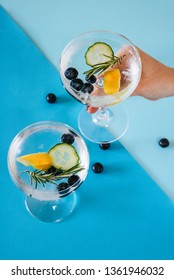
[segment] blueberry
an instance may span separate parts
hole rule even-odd
[[[58,175],[62,173],[63,171],[55,168],[54,166],[51,167],[43,173],[47,174],[54,173],[54,175]]]
[[[72,174],[72,176],[68,178],[68,183],[71,187],[73,185],[80,179],[79,176],[74,174],[73,176]]]
[[[103,171],[103,165],[101,163],[97,162],[93,164],[92,169],[94,172],[95,173],[102,173]]]
[[[110,143],[102,143],[98,145],[100,146],[100,148],[104,150],[106,150],[110,148]]]
[[[55,94],[51,93],[49,93],[46,97],[47,102],[50,103],[55,103],[57,98]]]
[[[59,184],[58,187],[58,191],[62,191],[67,189],[68,187],[69,189],[69,184],[65,182],[63,182]]]
[[[55,172],[56,170],[57,169],[53,166],[52,166],[43,173],[48,174]]]
[[[169,146],[169,144],[170,144],[168,139],[166,138],[162,138],[161,140],[160,138],[159,145],[163,148],[165,148]]]
[[[62,173],[64,171],[60,170],[57,169],[54,173],[55,177],[56,176]]]
[[[90,94],[94,89],[93,85],[90,83],[84,83],[84,84],[81,90],[83,93],[89,93]]]
[[[84,84],[82,80],[77,78],[72,80],[71,79],[70,85],[72,88],[78,91],[80,91],[82,88]]]
[[[69,68],[67,68],[64,74],[67,79],[70,80],[77,78],[78,74],[78,72],[75,68],[71,67]]]
[[[63,134],[61,137],[61,141],[68,144],[72,144],[74,141],[74,136],[72,134],[66,133],[67,134]]]
[[[94,75],[88,76],[89,75],[85,76],[85,80],[90,83],[95,83],[97,79]]]

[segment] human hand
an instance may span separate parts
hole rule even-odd
[[[174,95],[174,68],[169,67],[161,63],[160,62],[143,51],[139,49],[138,50],[141,58],[142,64],[142,73],[140,82],[135,90],[132,95],[133,96],[141,96],[147,99],[152,100],[156,100]]]

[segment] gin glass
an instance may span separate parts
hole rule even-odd
[[[11,177],[17,187],[25,193],[26,197],[25,202],[27,210],[36,218],[44,222],[59,222],[71,214],[76,204],[77,199],[77,195],[75,191],[82,183],[86,178],[89,165],[89,154],[85,143],[81,136],[71,127],[62,123],[50,121],[44,121],[29,125],[17,134],[11,143],[8,154],[8,166]],[[28,159],[34,158],[36,162],[35,156],[46,154],[47,158],[51,152],[52,158],[51,163],[47,166],[39,159],[36,168],[26,163],[26,154]],[[66,170],[62,170],[66,167],[67,166]],[[56,168],[54,163],[56,162]]]
[[[81,133],[89,140],[97,143],[112,142],[118,140],[127,130],[129,122],[129,118],[127,112],[122,103],[126,99],[133,93],[139,82],[142,68],[141,61],[138,51],[131,41],[124,36],[110,31],[93,31],[80,35],[67,44],[62,53],[60,61],[60,74],[62,82],[67,92],[77,100],[87,106],[98,108],[97,112],[91,115],[87,112],[85,107],[79,114],[78,123]],[[109,71],[109,73],[116,69],[120,76],[120,80],[118,80],[118,74],[111,75],[109,83],[105,77]],[[106,83],[108,88],[108,82],[111,86],[111,91],[106,90]],[[110,50],[108,55],[108,49]],[[114,86],[112,89],[112,83]],[[116,104],[116,106],[110,106]]]

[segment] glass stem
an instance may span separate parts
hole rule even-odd
[[[103,120],[104,118],[106,120],[109,116],[109,110],[106,109],[106,107],[100,107],[98,111],[98,115],[99,119]]]
[[[98,111],[92,115],[92,119],[94,123],[100,126],[102,126],[107,127],[112,118],[112,114],[110,110],[108,108],[104,107],[99,107]]]

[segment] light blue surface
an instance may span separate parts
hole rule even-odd
[[[70,218],[59,224],[46,224],[33,219],[27,212],[24,205],[24,196],[13,184],[8,173],[6,159],[9,145],[16,133],[25,126],[36,121],[47,120],[55,120],[65,122],[77,129],[77,117],[82,105],[67,95],[61,85],[57,71],[45,58],[22,31],[13,22],[1,8],[0,11],[0,20],[1,24],[0,33],[0,90],[2,99],[0,105],[1,132],[0,185],[0,219],[1,223],[0,238],[0,259],[174,259],[174,253],[174,206],[171,201],[123,147],[118,143],[113,144],[110,150],[106,151],[100,150],[97,145],[86,141],[91,157],[91,166],[96,160],[104,163],[104,172],[99,175],[90,171],[84,184],[78,189],[79,200],[76,210]],[[59,101],[55,104],[48,104],[44,98],[49,91],[57,94]]]
[[[131,0],[122,1],[118,0],[111,0],[108,2],[104,0],[90,0],[86,1],[76,0],[73,1],[69,0],[64,1],[62,0],[24,0],[0,0],[0,3],[41,49],[56,67],[58,66],[57,60],[60,55],[63,48],[71,39],[84,32],[97,29],[112,30],[125,35],[135,44],[164,62],[174,65],[174,59],[173,54],[174,44],[172,32],[174,25],[173,11],[174,7],[174,0]]]

